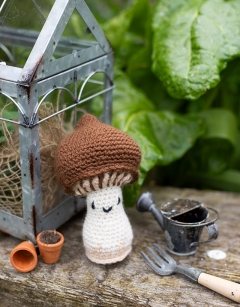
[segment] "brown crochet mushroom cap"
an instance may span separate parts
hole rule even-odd
[[[124,132],[109,125],[102,123],[93,115],[87,114],[82,117],[77,124],[74,132],[63,140],[58,147],[55,158],[55,171],[57,179],[64,187],[66,194],[74,194],[76,184],[81,185],[78,195],[84,195],[91,191],[94,191],[108,186],[125,184],[135,182],[138,178],[138,170],[141,159],[141,152],[135,141]]]

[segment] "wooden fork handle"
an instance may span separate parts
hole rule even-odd
[[[225,280],[221,278],[210,275],[205,273],[201,273],[198,279],[198,283],[222,295],[236,302],[240,303],[240,284]]]

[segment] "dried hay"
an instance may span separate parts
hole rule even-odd
[[[1,121],[0,123],[3,129],[3,133],[6,138],[5,142],[1,144],[0,149],[0,210],[11,212],[13,214],[22,217],[23,208],[22,197],[21,169],[20,162],[18,126],[12,134],[8,129],[5,121]],[[63,190],[56,180],[54,172],[54,154],[59,143],[66,135],[66,131],[64,128],[64,113],[61,113],[39,124],[40,149],[41,169],[41,185],[42,191],[43,213],[46,213],[58,204],[63,193]],[[39,111],[39,117],[44,118],[56,112],[55,111],[51,103],[43,103]]]

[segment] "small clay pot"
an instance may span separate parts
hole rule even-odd
[[[13,267],[20,272],[28,272],[32,270],[36,267],[38,260],[38,259],[35,247],[33,243],[29,241],[24,241],[13,249],[10,254],[10,261]]]
[[[48,264],[51,264],[57,262],[60,256],[61,250],[64,242],[64,238],[62,234],[56,231],[55,231],[60,237],[60,241],[56,243],[52,244],[48,244],[44,243],[40,240],[40,238],[43,232],[39,233],[36,239],[39,249],[40,254],[42,261]],[[54,230],[48,230],[48,232],[54,232]]]

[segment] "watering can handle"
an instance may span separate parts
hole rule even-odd
[[[210,242],[216,239],[217,239],[218,235],[218,229],[217,225],[213,223],[213,224],[205,226],[207,228],[209,235],[209,236],[208,240],[199,242],[192,242],[190,245],[190,247],[194,247],[199,245],[202,244]]]
[[[214,211],[217,216],[215,219],[205,223],[205,225],[204,225],[207,229],[209,236],[208,240],[200,242],[192,242],[190,245],[190,247],[194,247],[199,245],[202,244],[210,242],[216,239],[217,239],[218,235],[218,228],[216,224],[214,223],[217,218],[218,218],[218,214],[217,211],[211,208],[207,208],[209,209],[213,211]]]

